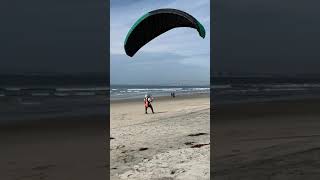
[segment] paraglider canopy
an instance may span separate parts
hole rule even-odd
[[[191,15],[183,11],[175,9],[159,9],[147,13],[137,20],[131,28],[128,33],[125,40],[124,46],[126,54],[131,57],[142,47],[153,39],[162,34],[174,28],[181,27],[188,27],[196,29],[201,37],[205,39],[205,30],[202,24]]]

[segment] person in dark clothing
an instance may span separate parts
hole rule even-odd
[[[152,98],[150,96],[146,95],[145,96],[144,100],[145,110],[145,114],[147,114],[147,110],[149,106],[150,107],[152,111],[153,114],[154,112],[152,105],[151,106]]]

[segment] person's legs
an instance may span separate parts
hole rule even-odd
[[[147,108],[149,107],[145,107],[145,114],[147,114]]]
[[[150,103],[149,107],[151,108],[152,112],[153,114],[154,112],[152,105]]]

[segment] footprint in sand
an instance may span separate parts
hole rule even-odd
[[[188,145],[193,145],[194,142],[186,142],[183,144]]]
[[[194,136],[207,135],[207,133],[197,133],[193,134],[189,134],[188,136]]]
[[[210,145],[208,144],[197,144],[190,147],[193,148],[199,148],[203,146]]]
[[[148,150],[148,148],[140,148],[139,151],[143,151]]]
[[[125,145],[120,145],[116,146],[116,149],[120,149],[125,147]]]

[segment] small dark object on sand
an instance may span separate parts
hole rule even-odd
[[[116,149],[120,149],[125,147],[125,145],[118,145],[116,148]]]
[[[210,145],[208,144],[197,144],[190,147],[193,148],[199,148],[206,145]]]
[[[143,151],[148,150],[148,148],[140,148],[139,151]]]
[[[195,142],[187,142],[183,143],[186,145],[191,145]]]
[[[171,170],[170,174],[182,173],[186,171],[183,169],[174,169],[172,170]]]
[[[206,135],[208,133],[198,133],[194,134],[190,134],[187,136],[195,136]]]
[[[111,140],[116,138],[110,137],[110,141]]]

